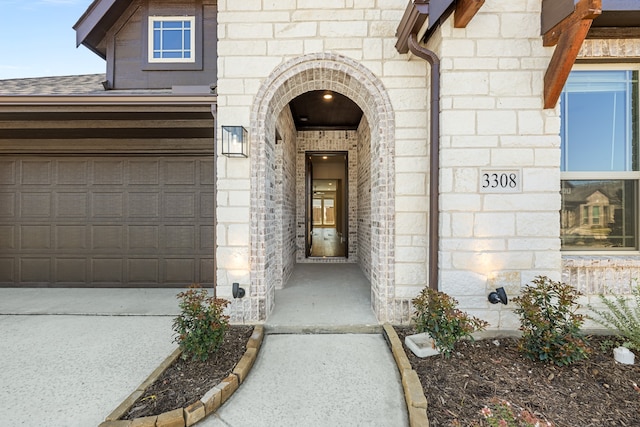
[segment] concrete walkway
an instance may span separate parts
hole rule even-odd
[[[0,372],[0,426],[96,426],[150,374],[173,350],[171,323],[178,311],[176,289],[28,289],[0,288],[0,359],[4,365]],[[289,287],[276,293],[276,310],[267,323],[267,335],[253,369],[245,383],[219,411],[199,424],[205,426],[396,426],[406,426],[408,422],[400,378],[388,347],[380,334],[329,334],[325,332],[348,332],[350,327],[357,332],[378,327],[369,307],[369,289],[355,265],[303,266]],[[281,332],[307,329],[315,324],[324,334],[275,334]]]

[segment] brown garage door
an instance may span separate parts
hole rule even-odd
[[[20,156],[0,158],[0,286],[147,287],[185,286],[191,283],[212,284],[214,279],[214,172],[213,156],[120,156],[46,157]]]

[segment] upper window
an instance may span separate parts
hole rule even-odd
[[[632,69],[574,71],[570,74],[561,97],[561,161],[562,183],[561,237],[563,249],[576,250],[610,250],[619,249],[638,250],[638,206],[640,183],[638,139],[638,71]]]
[[[149,16],[149,48],[148,59],[149,63],[191,63],[195,62],[195,17],[187,17]]]

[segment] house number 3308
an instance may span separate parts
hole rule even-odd
[[[519,192],[521,187],[520,184],[520,170],[483,170],[481,173],[481,192]]]

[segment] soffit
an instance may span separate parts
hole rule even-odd
[[[109,30],[131,4],[131,0],[94,0],[85,12],[79,19],[73,27],[76,32],[76,42],[77,46],[82,44],[104,59],[106,59],[106,49],[99,45]]]
[[[349,98],[339,93],[335,92],[319,90],[314,90],[302,94],[293,99],[289,104],[292,116],[297,130],[356,130],[358,127],[362,118],[363,112],[358,105]],[[331,100],[326,100],[322,97],[328,93],[332,95]]]

